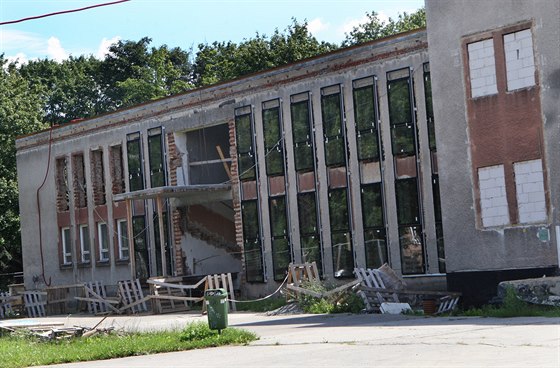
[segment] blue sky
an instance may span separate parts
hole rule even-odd
[[[307,20],[312,34],[320,40],[339,43],[354,26],[364,21],[366,12],[376,11],[383,18],[396,17],[398,13],[414,11],[424,5],[422,0],[237,0],[133,0],[124,3],[8,25],[0,26],[0,52],[10,59],[18,58],[22,61],[39,58],[62,60],[70,55],[92,54],[101,58],[111,43],[117,40],[137,40],[145,36],[152,38],[152,46],[166,44],[171,47],[180,47],[186,50],[196,47],[199,43],[230,40],[236,42],[253,37],[256,32],[270,36],[276,28],[285,29],[294,17],[299,21]],[[112,0],[0,0],[0,22],[109,2]]]

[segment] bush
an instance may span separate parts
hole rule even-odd
[[[306,313],[317,314],[344,313],[360,313],[364,307],[362,299],[357,294],[351,293],[339,302],[334,302],[324,298],[318,298],[308,295],[303,294],[300,298],[300,304],[302,308]],[[302,287],[315,292],[322,293],[334,288],[334,286],[328,288],[323,284],[319,282],[315,282],[311,283],[305,283]]]

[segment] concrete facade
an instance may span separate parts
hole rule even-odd
[[[477,277],[484,274],[492,288],[499,279],[522,277],[523,270],[536,276],[553,273],[558,269],[559,190],[560,90],[560,2],[547,0],[535,1],[502,0],[485,2],[426,0],[430,62],[432,68],[435,120],[446,124],[436,124],[436,133],[442,160],[440,159],[442,207],[447,259],[448,282],[459,288],[467,283],[482,280]],[[481,42],[485,42],[495,50],[496,91],[481,96],[475,89],[476,71],[470,49]],[[504,170],[505,190],[494,199],[496,206],[491,209],[499,221],[486,224],[485,203],[488,198],[483,183],[489,168],[500,164]],[[508,210],[498,215],[499,199],[506,199]],[[520,170],[532,167],[537,164],[532,177],[521,175]]]

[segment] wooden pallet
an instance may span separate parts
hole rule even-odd
[[[11,293],[7,292],[0,292],[0,318],[5,318],[13,314],[14,312],[12,308],[13,297],[12,297]]]
[[[168,277],[166,278],[152,278],[147,281],[150,287],[150,291],[152,303],[152,311],[157,314],[185,310],[190,310],[190,303],[203,301],[203,297],[192,297],[192,290],[200,288],[206,283],[206,279],[204,276],[198,283],[191,285],[185,285],[182,277]]]
[[[24,302],[26,311],[28,317],[46,317],[46,306],[47,302],[46,300],[47,292],[39,291],[25,291],[21,293],[23,297]]]
[[[139,279],[134,280],[127,280],[119,281],[118,284],[119,292],[121,297],[121,301],[123,305],[119,310],[121,312],[128,310],[133,313],[137,313],[144,312],[148,311],[147,302],[152,296],[145,297],[142,290]]]
[[[228,294],[229,307],[231,311],[236,311],[235,296],[232,279],[231,273],[224,274],[220,274],[208,275],[206,278],[206,282],[204,290],[205,292],[209,289],[218,289],[220,288],[225,289]],[[205,303],[203,303],[203,311],[205,307]]]

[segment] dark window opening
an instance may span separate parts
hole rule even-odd
[[[424,90],[425,96],[426,114],[428,129],[429,146],[431,151],[436,151],[436,142],[434,121],[433,104],[432,97],[431,76],[430,72],[429,63],[424,63]]]
[[[58,212],[69,211],[69,195],[68,172],[67,161],[66,157],[56,158],[56,178],[57,200],[57,208]]]
[[[378,228],[374,229],[370,229],[364,230],[364,236],[366,256],[366,268],[378,268],[389,261],[388,260],[386,239],[385,228]]]
[[[369,268],[378,268],[388,261],[383,212],[383,204],[381,183],[374,183],[376,184],[362,185],[361,189],[362,209],[362,215],[364,230],[364,234],[366,257],[366,266]]]
[[[298,193],[298,212],[301,248],[302,258],[303,262],[316,262],[319,272],[322,270],[322,257],[317,218],[316,192]]]
[[[284,153],[283,149],[281,125],[280,112],[280,108],[277,103],[275,107],[264,109],[262,113],[265,150],[265,157],[267,175],[272,176],[282,175],[284,172]],[[278,101],[270,101],[274,103]]]
[[[415,126],[413,120],[411,94],[411,81],[407,72],[407,77],[395,80],[389,80],[388,85],[389,113],[391,126],[392,150],[394,156],[404,156],[415,155],[417,151],[416,142],[416,135]]]
[[[229,181],[229,172],[231,161],[230,153],[229,130],[228,124],[217,125],[194,130],[186,133],[186,143],[188,154],[189,174],[188,176],[189,184],[208,184],[223,183]],[[254,164],[251,162],[249,168]]]
[[[380,156],[376,120],[377,122],[375,107],[374,84],[367,86],[353,89],[354,113],[358,151],[358,160],[379,160]]]
[[[166,186],[165,167],[165,163],[163,147],[163,137],[161,128],[156,128],[148,131],[148,152],[149,158],[150,180],[151,188]]]
[[[172,269],[172,258],[171,260],[172,252],[169,242],[169,228],[167,212],[162,212],[163,226],[164,244],[165,256],[165,260],[167,275],[171,275]],[[163,273],[162,267],[161,246],[160,237],[159,218],[157,213],[155,213],[153,223],[154,228],[155,252],[156,265],[157,275],[161,275],[165,276]]]
[[[117,145],[110,148],[110,166],[112,182],[112,194],[117,194],[124,193],[125,189],[125,184],[124,171],[122,149],[121,145]]]
[[[264,282],[264,276],[262,245],[260,239],[260,229],[258,205],[256,200],[251,200],[249,201],[243,201],[241,204],[242,219],[243,225],[244,247],[246,277],[248,282]]]
[[[292,133],[294,144],[294,152],[295,168],[297,172],[304,171],[314,170],[314,154],[312,134],[310,109],[309,100],[307,100],[297,102],[291,104],[291,111]]]
[[[346,147],[345,142],[342,121],[342,116],[341,97],[340,92],[328,95],[323,95],[321,98],[321,105],[323,129],[325,148],[325,160],[327,166],[340,166],[345,164],[345,151]]]
[[[142,161],[141,142],[139,133],[135,133],[127,136],[127,158],[128,162],[129,182],[129,189],[131,192],[144,189],[144,182],[142,165]]]
[[[434,174],[432,184],[434,203],[435,222],[436,230],[436,237],[438,260],[439,273],[446,273],[445,251],[444,244],[443,227],[442,222],[441,205],[439,185],[439,177]]]
[[[235,117],[236,131],[238,162],[238,169],[240,180],[244,181],[247,180],[256,180],[256,169],[255,150],[253,144],[253,132],[251,114],[240,115]]]
[[[335,277],[340,278],[353,277],[354,262],[353,255],[352,239],[350,233],[347,189],[345,188],[329,190],[329,214],[331,229],[332,252]]]
[[[420,274],[425,272],[424,267],[424,257],[422,235],[422,229],[420,225],[413,226],[399,226],[399,237],[401,252],[401,258],[402,272],[404,275],[413,274]]]
[[[134,216],[132,219],[133,230],[133,234],[135,265],[136,278],[140,278],[144,279],[150,276],[149,269],[149,256],[147,243],[146,239],[146,235],[147,231],[145,217],[143,216]]]
[[[274,280],[278,281],[282,281],[285,277],[288,266],[292,259],[288,231],[286,207],[286,201],[285,196],[271,197],[269,201],[270,221],[271,230],[274,276]]]

